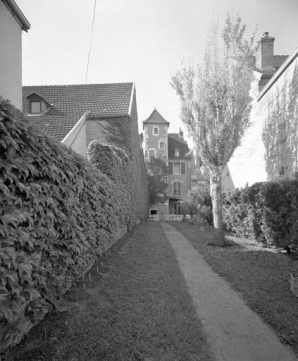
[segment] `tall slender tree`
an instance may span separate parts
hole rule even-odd
[[[149,205],[151,206],[159,203],[163,203],[166,201],[167,197],[168,184],[166,183],[165,178],[168,174],[167,167],[166,163],[160,158],[152,157],[147,166],[148,175],[149,197]]]
[[[213,210],[213,217],[217,245],[225,245],[222,217],[221,186],[222,171],[230,159],[236,147],[238,147],[245,131],[250,125],[249,118],[251,103],[250,90],[253,74],[254,34],[249,41],[244,38],[246,27],[239,16],[235,17],[228,12],[223,30],[220,33],[218,22],[214,22],[206,44],[204,61],[195,68],[192,64],[183,66],[172,78],[171,84],[175,90],[181,101],[181,118],[184,123],[198,150],[204,165],[210,172],[210,188]]]

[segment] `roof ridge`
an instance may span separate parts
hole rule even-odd
[[[118,83],[101,83],[83,84],[62,84],[60,85],[56,84],[52,85],[23,85],[22,88],[37,87],[64,87],[81,86],[96,86],[101,85],[99,86],[106,85],[132,85],[135,83],[133,82],[120,82]]]

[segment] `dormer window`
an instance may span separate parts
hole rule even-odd
[[[33,100],[31,101],[30,102],[30,113],[33,114],[40,114],[42,109],[41,102],[42,101],[37,100]]]
[[[28,115],[39,115],[45,113],[51,106],[51,104],[43,98],[43,97],[36,93],[31,93],[28,97],[27,95],[28,103]]]
[[[179,149],[175,149],[175,154],[174,152],[175,156],[175,157],[179,157]]]

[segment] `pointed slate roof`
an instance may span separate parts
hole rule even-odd
[[[126,117],[130,115],[130,107],[133,97],[134,87],[133,83],[113,83],[109,84],[60,85],[42,86],[23,86],[23,112],[27,118],[48,134],[60,142],[77,123],[84,114],[88,111],[88,118],[97,118]],[[34,93],[39,96],[47,102],[50,106],[45,112],[39,115],[29,115],[29,97]]]
[[[170,123],[164,119],[160,113],[155,109],[154,109],[150,116],[144,121],[143,120],[143,124],[165,124],[169,125]]]

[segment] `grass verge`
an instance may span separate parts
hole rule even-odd
[[[73,361],[112,360],[127,361],[131,360],[148,361],[184,361],[213,360],[200,322],[197,318],[194,307],[174,252],[167,240],[158,222],[146,222],[138,226],[136,230],[117,243],[106,256],[94,265],[86,279],[76,286],[63,302],[70,311],[65,313],[49,315],[41,324],[37,326],[21,344],[11,351],[3,361],[38,360]]]
[[[294,261],[286,254],[278,252],[273,252],[260,247],[247,245],[247,240],[229,236],[226,238],[233,244],[228,247],[217,247],[207,245],[213,241],[213,234],[211,226],[207,231],[201,231],[199,226],[181,222],[170,222],[176,229],[186,237],[204,258],[207,263],[211,266],[213,270],[231,284],[232,288],[239,292],[249,307],[261,316],[276,332],[282,342],[291,346],[295,353],[298,355],[298,299],[291,293],[289,280],[291,272],[298,273],[298,261]]]

